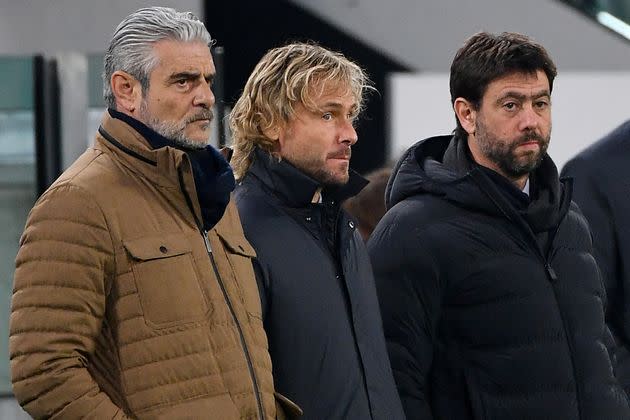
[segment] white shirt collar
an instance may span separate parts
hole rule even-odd
[[[529,178],[528,178],[524,187],[522,191],[523,192],[529,196],[530,194],[530,182]]]

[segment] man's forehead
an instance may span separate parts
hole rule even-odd
[[[336,81],[327,81],[314,84],[309,90],[309,94],[311,101],[319,107],[329,105],[329,106],[356,107],[359,99],[348,83]]]
[[[550,88],[548,79],[545,73],[541,69],[533,72],[513,72],[497,78],[488,84],[486,91],[486,93],[492,92],[493,94],[500,95],[506,92],[513,91],[526,91],[535,94],[545,93],[550,95]]]
[[[158,61],[158,65],[161,64],[167,65],[171,68],[177,68],[177,71],[191,71],[195,69],[200,72],[200,67],[206,68],[202,72],[214,71],[214,62],[208,45],[201,41],[188,41],[166,40],[162,40],[155,43],[153,47],[155,55]]]

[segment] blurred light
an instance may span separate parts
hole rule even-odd
[[[630,25],[607,12],[601,11],[596,14],[597,21],[608,28],[620,34],[626,38],[630,40]]]

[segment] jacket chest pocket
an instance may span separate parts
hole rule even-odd
[[[131,257],[131,266],[137,290],[139,301],[146,323],[153,328],[164,328],[202,321],[207,315],[209,307],[203,293],[195,267],[191,245],[184,234],[171,234],[158,236],[145,237],[124,242],[124,246]]]

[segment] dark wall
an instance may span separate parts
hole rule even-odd
[[[352,167],[362,174],[381,165],[385,162],[386,134],[385,96],[387,95],[385,83],[386,74],[397,71],[406,71],[406,68],[295,5],[284,1],[269,1],[251,2],[243,1],[219,2],[206,0],[204,4],[205,8],[206,24],[211,34],[217,41],[216,45],[224,47],[223,70],[223,91],[226,104],[232,105],[240,95],[242,88],[255,65],[266,51],[271,48],[284,45],[292,41],[301,41],[314,40],[321,45],[340,52],[360,64],[368,73],[379,93],[369,95],[366,108],[357,125],[359,141],[353,148]]]

